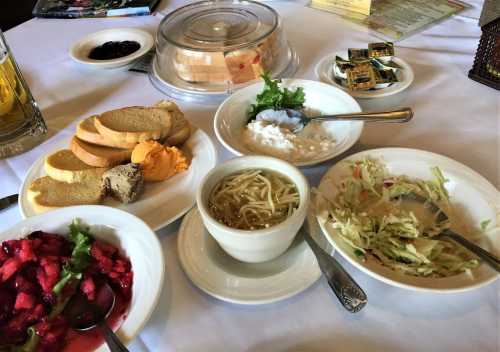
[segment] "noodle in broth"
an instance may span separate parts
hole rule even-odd
[[[300,198],[296,186],[286,177],[276,172],[263,169],[249,169],[226,176],[213,189],[209,198],[209,208],[212,215],[216,220],[227,226],[238,229],[251,230],[266,228],[280,223],[293,214],[299,205]]]

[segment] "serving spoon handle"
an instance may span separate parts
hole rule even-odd
[[[361,288],[339,263],[335,258],[325,252],[310,235],[304,224],[301,229],[302,232],[306,241],[316,257],[319,266],[328,283],[343,306],[351,313],[355,313],[361,310],[367,303],[367,297],[365,293]]]
[[[129,351],[118,338],[111,328],[108,326],[105,320],[104,320],[98,325],[111,352],[129,352]]]
[[[403,108],[401,109],[384,112],[365,112],[342,114],[329,115],[325,115],[314,117],[309,118],[310,121],[333,121],[350,120],[372,122],[407,122],[411,120],[413,116],[413,112],[411,108]]]
[[[500,273],[500,259],[493,254],[485,250],[479,246],[473,243],[462,236],[448,229],[443,231],[435,237],[446,237],[456,242],[464,247],[473,253],[487,264],[493,269],[499,273]]]

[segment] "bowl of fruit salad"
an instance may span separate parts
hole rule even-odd
[[[67,352],[108,351],[99,328],[83,331],[73,330],[64,310],[77,294],[92,302],[101,288],[108,285],[115,293],[115,303],[107,319],[107,323],[124,343],[131,341],[146,323],[154,309],[163,285],[164,261],[160,243],[152,230],[138,218],[121,210],[102,206],[77,206],[59,209],[27,219],[0,234],[0,351]]]

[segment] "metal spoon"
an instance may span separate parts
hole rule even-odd
[[[297,133],[301,131],[309,122],[336,121],[343,121],[348,120],[372,122],[407,122],[411,120],[413,116],[412,108],[403,108],[401,109],[384,112],[363,112],[343,114],[327,115],[308,117],[301,111],[292,109],[276,110],[269,109],[262,111],[256,116],[256,120],[268,121],[280,125],[286,125],[292,132]]]
[[[115,293],[108,284],[103,284],[96,293],[96,297],[94,301],[90,302],[80,290],[74,295],[68,303],[63,313],[68,320],[72,328],[76,330],[83,331],[89,330],[95,327],[99,327],[111,352],[128,352],[128,350],[120,341],[106,322],[106,318],[110,315],[114,307],[116,299]]]
[[[355,313],[361,310],[367,303],[367,297],[365,293],[361,288],[339,263],[336,259],[328,254],[317,244],[308,231],[305,224],[304,224],[299,232],[302,232],[304,238],[316,257],[319,266],[323,274],[327,280],[330,286],[341,303],[350,313]]]
[[[435,240],[441,240],[444,238],[450,239],[469,250],[482,260],[494,270],[500,273],[500,259],[493,254],[485,250],[467,239],[463,236],[449,229],[446,229],[436,235],[429,237]],[[444,221],[448,220],[448,216],[434,203],[422,196],[413,192],[412,192],[398,196],[403,199],[406,199],[420,203],[432,214],[437,214],[436,220],[438,223]]]

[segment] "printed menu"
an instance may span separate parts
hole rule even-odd
[[[358,1],[318,0],[312,0],[309,6],[313,8],[330,12],[335,13],[350,21],[370,29],[376,35],[385,39],[395,41],[403,39],[424,29],[440,21],[460,12],[469,7],[468,5],[460,1],[454,0],[372,0],[369,14],[358,12],[353,6],[350,10],[348,6],[338,6],[339,4],[343,5],[359,3]]]

